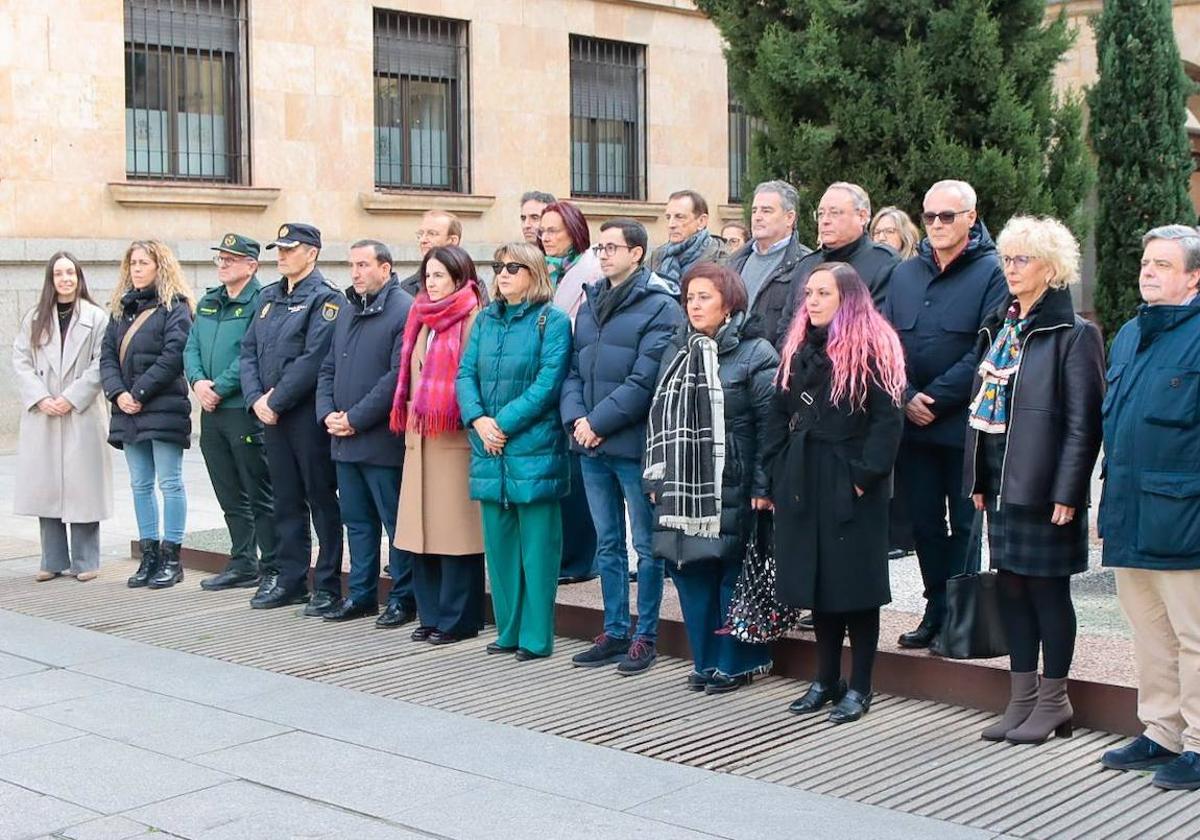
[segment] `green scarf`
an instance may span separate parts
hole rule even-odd
[[[560,281],[565,274],[570,270],[578,259],[579,255],[572,246],[565,255],[556,257],[547,255],[545,259],[549,270],[549,278],[553,288],[557,289]]]

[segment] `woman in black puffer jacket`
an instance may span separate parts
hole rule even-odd
[[[113,405],[108,444],[124,450],[129,470],[141,548],[141,565],[127,583],[131,587],[168,588],[183,579],[179,553],[185,526],[187,505],[182,475],[182,450],[190,445],[191,409],[183,367],[183,351],[192,323],[194,296],[175,257],[165,244],[155,241],[135,241],[129,246],[122,261],[120,277],[110,302],[111,316],[104,339],[100,367],[103,389]],[[156,481],[163,498],[161,547],[158,501],[154,489]]]
[[[751,645],[715,631],[722,629],[754,522],[754,508],[767,509],[768,482],[760,445],[772,404],[779,358],[770,343],[759,335],[746,313],[748,297],[743,280],[732,270],[712,262],[701,262],[689,269],[680,282],[688,323],[676,333],[663,355],[649,424],[646,488],[658,502],[652,545],[656,558],[662,559],[676,586],[694,661],[694,672],[688,676],[688,688],[713,694],[731,691],[771,668],[769,649],[764,645]],[[720,503],[708,505],[707,522],[681,522],[688,507],[694,513],[703,507],[686,487],[696,475],[675,465],[690,462],[697,429],[711,424],[695,416],[687,405],[691,380],[686,371],[705,371],[705,355],[719,382],[723,430],[713,438],[723,440]],[[700,418],[715,401],[707,389],[698,393]],[[692,497],[677,503],[670,498],[681,490]],[[701,467],[699,475],[711,475],[712,468]]]

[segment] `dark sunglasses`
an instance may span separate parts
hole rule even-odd
[[[932,224],[935,220],[939,220],[944,224],[949,224],[953,223],[957,216],[970,212],[968,209],[961,211],[922,212],[921,217],[926,226]]]
[[[498,276],[505,271],[509,274],[515,276],[521,269],[525,269],[529,270],[529,266],[516,262],[493,262],[492,267],[494,274]]]

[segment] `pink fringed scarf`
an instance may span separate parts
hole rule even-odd
[[[467,316],[477,308],[479,300],[475,281],[469,281],[463,288],[436,302],[432,302],[424,291],[420,293],[411,308],[405,329],[397,386],[394,396],[389,425],[392,433],[398,435],[409,429],[429,438],[444,432],[461,428],[461,418],[455,391],[455,381],[463,348],[464,327]],[[409,408],[412,356],[418,335],[424,325],[435,333],[425,358],[417,391],[412,397],[411,414]]]

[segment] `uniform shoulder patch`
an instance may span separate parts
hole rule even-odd
[[[259,313],[259,319],[266,318],[272,304],[271,301],[267,301],[261,306]]]
[[[323,304],[322,313],[322,317],[327,321],[334,321],[338,315],[339,309],[339,305],[332,302],[327,302]]]

